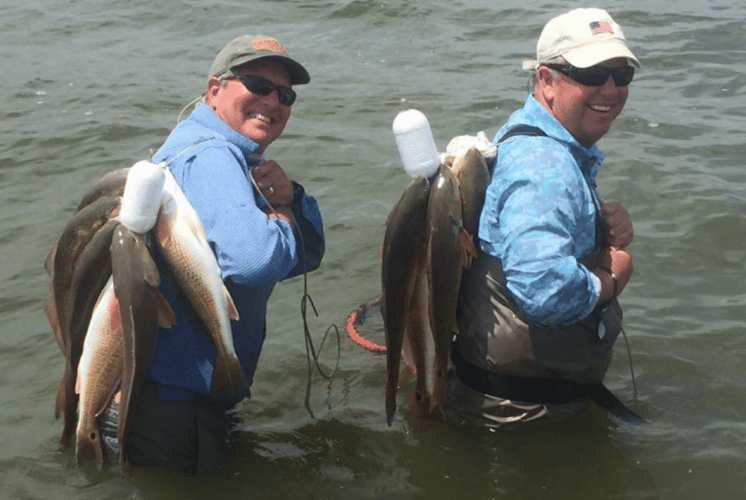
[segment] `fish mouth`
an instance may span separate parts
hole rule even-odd
[[[250,113],[248,117],[250,119],[254,119],[259,120],[269,125],[273,122],[272,118],[267,116],[260,113]]]

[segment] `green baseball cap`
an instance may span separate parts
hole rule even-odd
[[[237,67],[254,60],[267,59],[278,61],[288,69],[290,76],[291,84],[306,84],[310,82],[310,76],[306,69],[298,62],[290,58],[287,51],[276,39],[269,37],[249,35],[242,35],[232,40],[219,52],[212,65],[208,77],[219,77]]]

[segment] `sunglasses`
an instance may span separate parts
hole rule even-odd
[[[248,91],[261,96],[269,96],[273,90],[277,91],[279,103],[285,106],[291,106],[294,102],[296,98],[296,94],[291,88],[284,86],[276,85],[268,79],[259,76],[239,75],[233,75],[234,78],[240,81],[245,86]]]
[[[581,85],[595,87],[604,85],[608,80],[609,76],[613,77],[614,82],[617,87],[625,87],[630,84],[633,79],[635,70],[633,66],[626,65],[621,67],[613,67],[593,66],[586,68],[578,68],[571,65],[551,64],[546,64],[547,67],[556,70],[570,78]]]

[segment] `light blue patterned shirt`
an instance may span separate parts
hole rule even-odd
[[[522,109],[515,111],[494,138],[495,143],[509,130],[518,125],[538,126],[548,137],[513,136],[499,146],[497,160],[487,192],[479,229],[480,249],[501,261],[509,289],[518,307],[530,320],[543,325],[559,325],[575,323],[591,313],[600,295],[601,281],[578,261],[593,252],[596,244],[596,215],[599,205],[595,179],[604,155],[595,145],[587,148],[580,144],[544,106],[530,96]]]

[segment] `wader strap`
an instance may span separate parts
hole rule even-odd
[[[540,378],[518,377],[498,374],[478,367],[465,360],[461,355],[458,343],[454,342],[452,346],[451,356],[457,378],[468,387],[478,392],[496,397],[518,401],[546,404],[560,404],[583,398],[588,398],[613,415],[627,422],[634,423],[646,423],[645,419],[641,417],[628,408],[601,383],[593,384],[582,384],[569,380],[557,378]]]
[[[540,136],[545,136],[547,135],[544,131],[537,127],[528,125],[519,125],[512,128],[496,142],[501,143],[509,138],[517,135]]]

